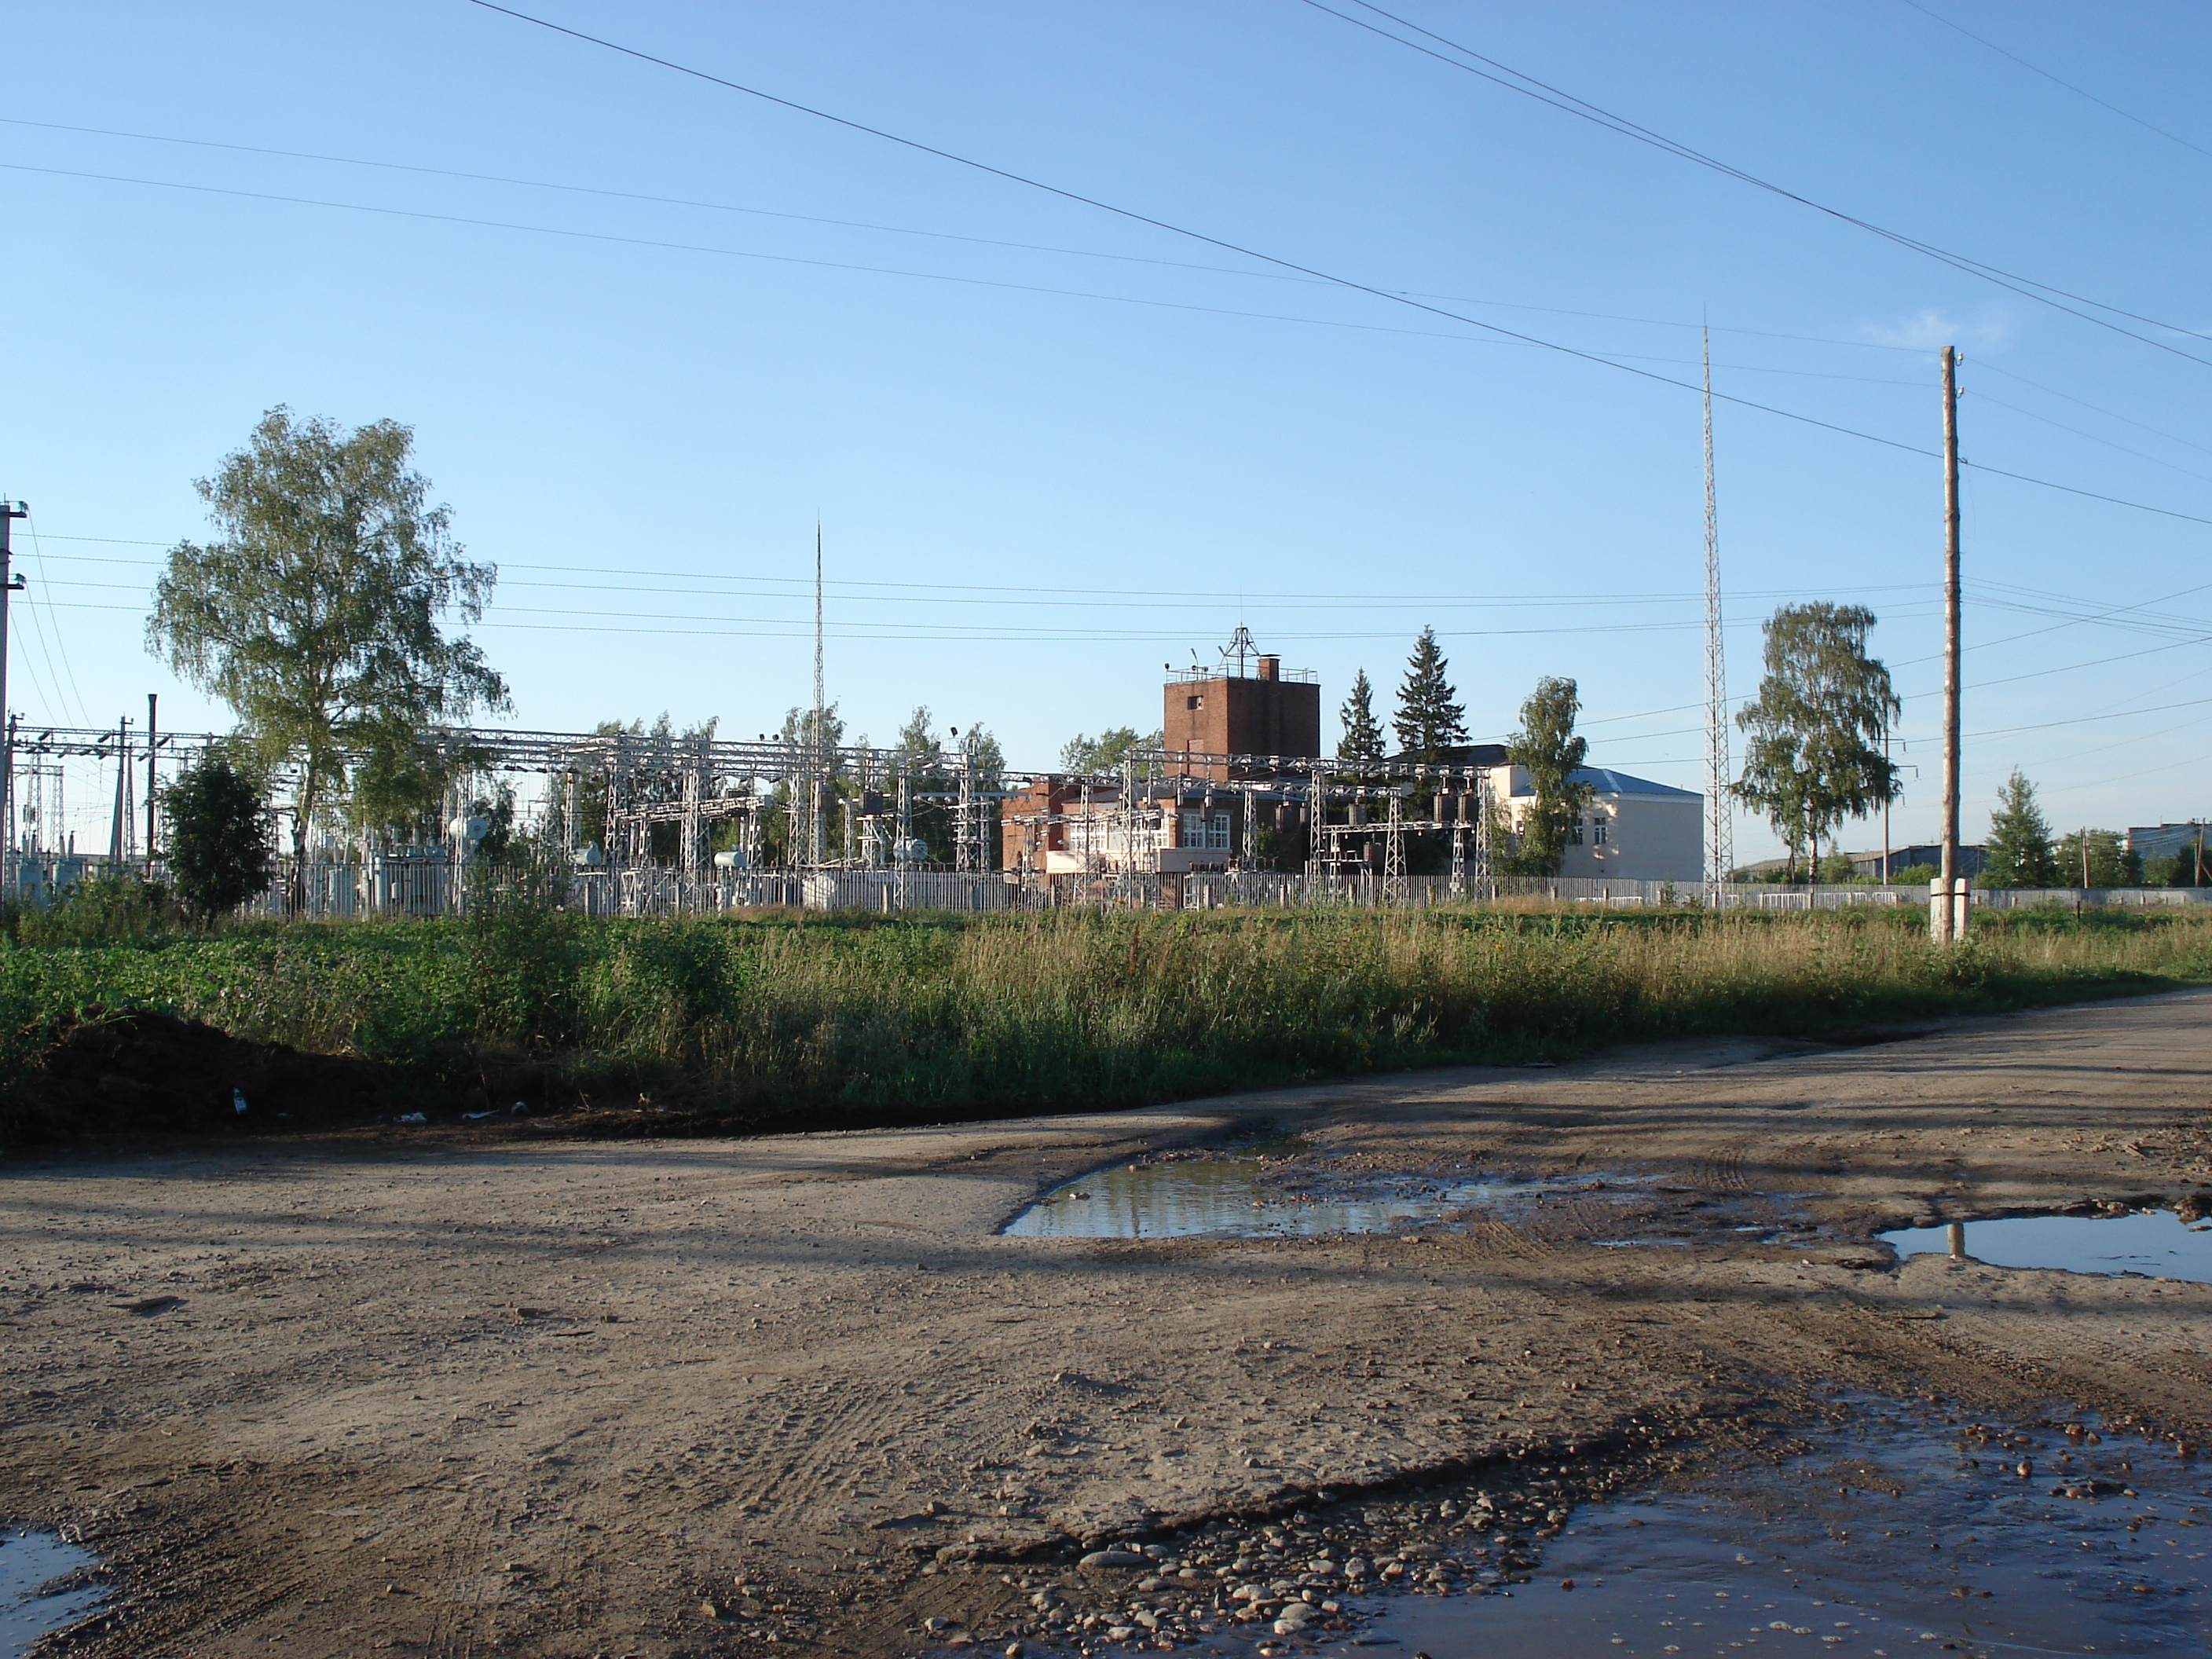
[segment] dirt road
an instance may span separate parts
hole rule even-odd
[[[118,1594],[70,1650],[102,1655],[912,1653],[967,1631],[994,1646],[1038,1630],[1035,1569],[1086,1547],[1488,1467],[1560,1470],[1691,1456],[1814,1405],[1823,1385],[1931,1393],[1994,1411],[2063,1399],[2192,1439],[2212,1432],[2212,1286],[1998,1269],[1923,1255],[1896,1268],[1870,1235],[1916,1219],[2181,1197],[2212,1182],[2212,992],[1964,1024],[1873,1047],[1782,1052],[1751,1042],[1619,1053],[1571,1067],[1411,1074],[1114,1115],[744,1141],[595,1143],[386,1138],[167,1144],[0,1161],[0,1516],[77,1529],[112,1564]],[[1390,1236],[1115,1241],[1006,1237],[996,1230],[1040,1191],[1089,1169],[1267,1124],[1305,1137],[1283,1186],[1582,1172],[1607,1184],[1534,1203],[1518,1218]]]

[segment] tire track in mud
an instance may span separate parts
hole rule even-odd
[[[1278,1512],[1316,1485],[1362,1496],[1466,1479],[1549,1480],[1528,1464],[1583,1462],[1692,1480],[1740,1456],[1784,1455],[1791,1424],[1833,1411],[1832,1384],[2027,1405],[2060,1397],[2185,1427],[2212,1400],[2195,1302],[2106,1286],[1953,1296],[1948,1281],[1848,1271],[1876,1223],[1962,1172],[1977,1202],[2142,1191],[2157,1176],[2124,1146],[2179,1121],[2201,1137],[2201,1077],[2212,1069],[2209,997],[2154,1030],[2130,1010],[2071,1015],[2049,1036],[2022,1022],[1948,1060],[1931,1043],[1909,1066],[1832,1059],[1598,1087],[1566,1072],[1470,1083],[1443,1115],[1422,1115],[1419,1082],[1328,1096],[1364,1174],[1427,1181],[1442,1167],[1642,1168],[1670,1183],[1540,1206],[1522,1227],[1486,1218],[1455,1235],[1020,1249],[984,1239],[1030,1187],[1096,1161],[1061,1122],[824,1143],[842,1177],[736,1199],[748,1182],[786,1177],[811,1142],[586,1150],[495,1169],[506,1210],[487,1201],[487,1166],[461,1155],[328,1170],[331,1213],[373,1212],[376,1238],[318,1256],[318,1272],[201,1283],[191,1317],[140,1326],[87,1317],[67,1281],[96,1273],[79,1237],[38,1233],[40,1173],[0,1176],[45,1297],[11,1312],[23,1356],[11,1380],[87,1379],[67,1396],[19,1392],[0,1462],[17,1506],[49,1500],[64,1520],[82,1481],[158,1468],[174,1480],[107,1534],[125,1575],[123,1624],[82,1645],[101,1657],[368,1652],[389,1637],[440,1659],[489,1654],[915,1653],[920,1618],[998,1607],[997,1569],[914,1557],[967,1539]],[[160,1224],[111,1201],[115,1245],[154,1289],[166,1263],[198,1273],[218,1242],[296,1220],[285,1206],[179,1183]],[[623,1249],[430,1249],[481,1209],[523,1216],[574,1204],[583,1178],[597,1184],[592,1235],[624,1237]],[[2108,1018],[2199,1066],[2156,1083],[2077,1064],[2070,1026]],[[2043,1122],[1967,1140],[1961,1113],[1994,1097],[1972,1074],[2002,1063],[2059,1100]],[[762,1645],[759,1623],[701,1613],[702,1590],[728,1595],[732,1571],[822,1623],[811,1639]],[[568,1297],[621,1311],[605,1339],[554,1346],[482,1311]],[[1801,1202],[1825,1230],[1814,1261],[1727,1230]],[[88,1206],[136,1181],[89,1158],[72,1183]],[[1601,1249],[1594,1241],[1653,1230],[1692,1239],[1691,1249]],[[499,1550],[540,1568],[557,1593],[498,1583]],[[116,1424],[183,1421],[198,1442],[132,1440]],[[448,1404],[490,1418],[529,1400],[521,1424],[444,1421]],[[928,1499],[946,1511],[899,1531],[872,1527]],[[1136,1145],[1126,1122],[1079,1131],[1100,1149]],[[1030,1457],[1027,1425],[1052,1419],[1068,1435]],[[722,1197],[710,1227],[668,1194]],[[380,1595],[387,1577],[439,1602]]]

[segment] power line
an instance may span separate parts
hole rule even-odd
[[[1994,406],[2052,427],[2057,429],[2183,474],[2203,482],[2212,483],[2212,477],[2078,428],[1994,398],[1984,392],[1973,393],[1976,404]]]
[[[1606,110],[1372,4],[1370,0],[1349,2],[1500,72],[1493,76],[1316,0],[1304,0],[1306,4],[1352,26],[1572,116],[1800,204],[2059,311],[2208,368],[2212,361],[2060,303],[2052,295],[2177,334],[2203,339],[2212,336],[2137,313],[1942,248],[1805,197]],[[473,0],[474,4],[489,5],[491,0]]]
[[[1559,350],[1572,349],[1529,337],[1474,338],[1460,334],[1093,291],[773,253],[580,229],[164,179],[1,162],[7,170],[422,221],[786,264],[1258,320],[1492,346],[1520,344]],[[1899,380],[1745,364],[1722,364],[1741,372],[1902,386],[1917,384]],[[1688,367],[1697,360],[1629,353],[1575,355],[1640,374],[1629,365],[1638,361]],[[1769,410],[1789,418],[1826,424],[1786,410]],[[1474,327],[1494,327],[1469,319]]]
[[[597,197],[658,205],[674,206],[987,246],[1321,287],[1332,285],[1322,279],[1290,274],[983,237],[912,227],[902,227],[556,181],[217,141],[0,117],[0,123],[41,130],[184,146]],[[1460,304],[1674,329],[1698,329],[1698,324],[1417,290],[1390,290],[1396,295]],[[1713,325],[1711,331],[1750,338],[1772,339],[1920,356],[1923,349],[1867,341]],[[1756,372],[1788,373],[1747,365],[1722,365]],[[319,202],[318,206],[351,207],[349,204]],[[161,184],[165,181],[131,179],[137,183]],[[1656,358],[1646,361],[1689,362]]]
[[[896,589],[902,592],[1066,596],[1071,604],[1106,599],[1318,603],[1337,606],[1367,600],[1405,605],[1565,605],[1698,602],[1698,592],[1657,590],[1613,594],[1569,593],[1334,593],[1243,590],[1211,592],[1199,589],[1142,590],[1040,587],[1035,586],[872,581],[860,579],[829,579],[825,585],[830,589]],[[626,571],[626,575],[723,583],[778,584],[811,592],[811,578],[641,569]],[[1925,592],[1929,583],[1905,583],[1818,589],[1826,596]],[[589,575],[599,568],[499,561],[498,570],[534,570]],[[105,556],[57,555],[57,558],[79,562],[118,563],[149,568],[160,568],[161,561],[121,559]],[[1790,588],[1729,592],[1729,599],[1744,600],[1796,597],[1810,590]],[[167,542],[121,542],[118,538],[48,535],[47,538],[113,544],[167,546]],[[613,591],[636,591],[626,581],[605,585]]]
[[[848,618],[829,637],[852,639],[960,640],[981,642],[1158,641],[1188,638],[1186,632],[1158,629],[1098,629],[1042,628],[973,622],[933,623],[908,620],[878,623]],[[474,625],[483,627],[536,627],[546,625],[509,622],[507,617],[583,617],[613,622],[668,622],[725,623],[757,630],[731,637],[811,638],[811,626],[803,618],[716,616],[695,613],[647,613],[503,605]],[[1440,639],[1669,632],[1703,625],[1692,619],[1489,629],[1439,629]],[[1302,641],[1404,640],[1403,631],[1283,631],[1275,634],[1278,639]],[[70,601],[66,608],[143,613],[143,607]],[[709,628],[688,630],[707,636],[720,636],[727,630]]]
[[[495,3],[494,0],[470,0],[470,3],[617,53],[744,94],[864,134],[996,177],[1136,222],[1170,232],[1243,257],[1261,260],[1284,269],[1331,283],[1350,291],[1362,293],[1528,344],[1535,345],[1559,354],[1613,368],[1618,371],[1685,391],[1698,392],[1702,389],[1694,383],[1675,380],[1596,353],[1590,352],[1452,312],[1401,293],[1385,289],[1351,278],[1345,277],[1171,223],[1165,221],[975,160],[842,117],[658,56]],[[1924,458],[1936,459],[1937,452],[1918,446],[1886,438],[1733,395],[1717,392],[1713,396],[1735,406],[1747,408]],[[2116,505],[2124,505],[2188,521],[2212,525],[2212,519],[2164,508],[2152,507],[2120,498],[2002,470],[1985,467],[1979,470],[1997,476]],[[1883,235],[1931,252],[1936,257],[1956,262],[1955,256],[1947,255],[1875,227],[1865,227]],[[2191,361],[2206,364],[2207,360],[2176,351]],[[1354,19],[1346,18],[1358,27],[1372,29],[1370,26]],[[1318,0],[1306,0],[1306,3],[1328,10]],[[1401,41],[1398,43],[1425,52],[1418,44]],[[2177,350],[2155,341],[2148,343],[2160,345],[2161,349]],[[1763,188],[1780,190],[1753,179]],[[2092,318],[2107,328],[2117,326]],[[1723,166],[1700,157],[1707,165]],[[1832,210],[1820,208],[1823,212],[1834,213]],[[2179,332],[2189,333],[2192,331],[2175,330]],[[2154,326],[2169,326],[2154,322]],[[2132,317],[2134,313],[2117,313]],[[1849,217],[1837,213],[1837,217]],[[2064,293],[2054,289],[2051,292]],[[2130,336],[2140,339],[2146,337]]]
[[[2026,732],[2037,732],[2054,727],[2133,718],[2140,715],[2182,708],[2194,708],[2212,705],[2212,698],[2203,698],[2144,708],[2127,710],[2053,720],[2042,720],[2033,725],[2007,728],[1998,728],[1967,733],[1968,738],[1984,738],[2002,735],[2014,735]]]
[[[48,131],[226,151],[235,153],[586,196],[660,206],[669,206],[986,246],[1276,281],[1313,282],[1276,273],[1107,252],[1030,243],[916,228],[848,220],[744,205],[550,180],[219,141],[0,117],[0,124]]]
[[[2208,454],[2212,454],[2212,447],[2179,436],[2033,381],[1989,362],[1978,362],[1978,372],[1993,373],[2146,432]]]
[[[2069,82],[1936,12],[1915,0],[1901,0],[1904,4],[2003,58],[2119,117],[2209,159],[2212,157],[2211,151],[2160,127]]]
[[[66,641],[58,618],[54,618],[54,647],[60,655],[62,669],[67,678],[71,697],[76,705],[81,724],[90,725],[67,651]],[[31,536],[33,555],[38,565],[41,589],[50,591],[52,584],[48,575],[46,560],[35,516],[26,514],[26,526]],[[39,600],[32,605],[34,624],[38,626],[36,614],[38,603],[46,603],[43,592]]]

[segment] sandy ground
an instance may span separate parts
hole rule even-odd
[[[113,1565],[117,1596],[69,1647],[97,1655],[918,1653],[949,1627],[1001,1646],[1034,1614],[1003,1560],[1062,1561],[1072,1550],[1477,1470],[1716,1448],[1841,1384],[2014,1411],[2057,1400],[2191,1439],[2212,1434],[2212,1286],[1999,1269],[1923,1255],[1897,1268],[1870,1235],[1917,1219],[2178,1198],[2212,1181],[2212,992],[1971,1024],[1850,1049],[1714,1043],[1616,1053],[1559,1069],[1413,1073],[1119,1115],[738,1141],[574,1143],[378,1138],[147,1145],[0,1159],[0,1516],[78,1529]],[[1003,1237],[996,1230],[1044,1188],[1100,1165],[1266,1124],[1301,1133],[1312,1148],[1291,1188],[1364,1172],[1642,1175],[1643,1185],[1544,1202],[1520,1219],[1394,1237],[1109,1242]],[[1656,1231],[1695,1240],[1692,1248],[1604,1248]]]

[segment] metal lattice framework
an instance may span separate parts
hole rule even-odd
[[[771,807],[782,807],[793,817],[793,848],[813,854],[823,817],[833,802],[844,806],[845,860],[820,861],[881,866],[914,861],[913,803],[928,799],[949,802],[958,869],[984,869],[992,803],[1004,793],[1000,775],[984,774],[969,738],[959,749],[921,755],[863,746],[811,744],[775,738],[738,740],[622,732],[582,733],[529,729],[447,728],[425,734],[422,744],[460,772],[544,775],[562,781],[548,795],[562,833],[574,847],[586,788],[600,789],[607,860],[643,862],[652,826],[678,825],[680,866],[692,872],[708,867],[708,831],[717,821],[742,818],[748,863],[759,860],[762,818]],[[14,721],[7,739],[13,756],[34,760],[81,758],[131,766],[144,763],[145,746],[118,730],[27,726]],[[157,736],[156,758],[182,764],[223,739],[218,733],[167,732]]]
[[[969,737],[957,749],[921,755],[872,747],[615,732],[451,727],[427,734],[422,742],[459,772],[548,776],[549,824],[582,860],[591,850],[578,845],[586,793],[596,789],[607,866],[646,865],[654,826],[677,828],[677,866],[695,876],[712,868],[711,828],[731,818],[740,822],[738,863],[763,865],[763,821],[773,809],[788,815],[793,867],[900,868],[924,861],[913,828],[915,805],[930,800],[946,809],[956,871],[979,873],[989,868],[995,804],[1043,779],[1079,791],[1075,812],[1007,815],[1017,824],[1083,822],[1121,850],[1099,864],[1135,882],[1141,848],[1165,844],[1169,817],[1186,793],[1243,802],[1242,865],[1257,867],[1260,805],[1292,808],[1304,831],[1306,867],[1332,877],[1373,867],[1379,852],[1386,892],[1402,897],[1407,884],[1405,836],[1426,831],[1450,837],[1452,893],[1480,896],[1492,884],[1492,789],[1487,768],[1340,758],[1134,750],[1118,775],[985,770]],[[9,734],[14,757],[35,761],[74,757],[131,766],[144,763],[144,746],[116,730],[17,725]],[[844,857],[810,863],[816,802],[842,807]],[[216,733],[161,732],[155,753],[165,763],[184,763],[222,739]],[[1411,816],[1416,797],[1428,810]]]
[[[1408,888],[1404,837],[1416,832],[1443,833],[1451,839],[1451,893],[1462,897],[1487,894],[1492,885],[1493,793],[1488,768],[1323,757],[1148,750],[1132,750],[1120,775],[1050,775],[1079,793],[1074,811],[1009,813],[1006,822],[1038,830],[1079,823],[1106,833],[1089,844],[1094,872],[1135,880],[1143,848],[1165,844],[1169,816],[1194,793],[1204,817],[1216,798],[1243,799],[1241,856],[1245,868],[1257,867],[1259,805],[1296,808],[1306,831],[1304,862],[1308,870],[1334,877],[1371,867],[1370,847],[1381,852],[1385,895],[1402,901]],[[1419,795],[1431,809],[1422,817],[1407,817],[1407,804]]]
[[[1733,872],[1731,782],[1732,764],[1729,732],[1718,542],[1711,383],[1710,332],[1705,333],[1704,350],[1704,431],[1706,757],[1706,881],[1708,902],[1715,902]]]

